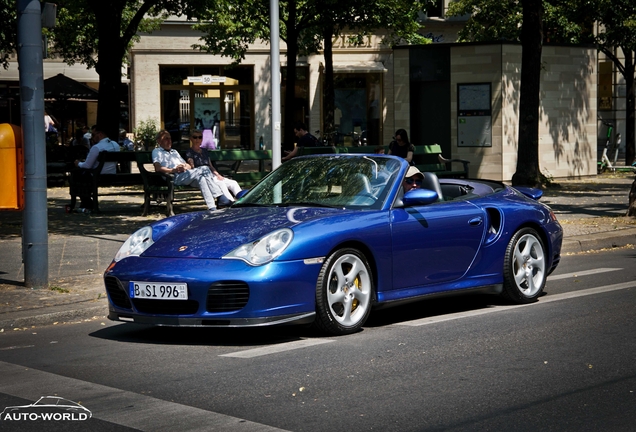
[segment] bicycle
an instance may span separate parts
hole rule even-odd
[[[320,134],[320,130],[315,130],[315,134],[320,144],[324,146],[335,146],[339,145],[340,135],[338,131],[334,130],[330,132],[327,132],[322,135]]]
[[[604,172],[608,169],[613,172],[615,172],[615,167],[617,162],[619,149],[621,142],[621,134],[617,132],[615,141],[611,149],[614,151],[613,165],[608,156],[608,151],[610,151],[611,141],[611,137],[613,130],[613,123],[604,121],[603,119],[600,119],[603,124],[607,127],[607,136],[606,143],[604,147],[601,159],[597,165],[597,173],[600,174]]]
[[[362,146],[366,146],[367,144],[366,130],[363,130],[359,132],[354,131],[351,133],[352,139],[352,146],[357,147]]]

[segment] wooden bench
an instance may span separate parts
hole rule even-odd
[[[199,187],[179,185],[174,185],[174,176],[170,174],[163,174],[155,172],[152,157],[152,152],[133,152],[135,155],[138,169],[142,178],[144,194],[144,202],[142,216],[146,216],[149,213],[151,201],[155,201],[159,204],[166,202],[166,216],[174,216],[175,192],[186,192],[189,194],[184,198],[179,201],[188,201],[194,199],[203,199]]]
[[[98,166],[91,170],[92,176],[92,184],[93,212],[99,212],[99,187],[114,186],[142,185],[142,176],[137,173],[126,172],[126,169],[121,169],[121,167],[130,166],[131,162],[136,160],[135,153],[126,151],[115,152],[101,151],[98,157]],[[102,174],[101,172],[106,162],[116,162],[118,165],[118,170],[116,174]]]
[[[272,150],[213,150],[215,151],[208,151],[209,158],[214,161],[220,174],[237,181],[243,187],[252,186],[269,173],[269,165],[272,160]],[[258,161],[258,168],[253,167],[245,171],[241,171],[242,166],[245,161]],[[185,160],[185,152],[183,152],[183,156]]]
[[[298,156],[308,155],[321,154],[334,154],[338,153],[337,147],[333,146],[328,146],[308,147],[299,147]]]
[[[435,173],[438,177],[447,178],[467,178],[469,170],[468,167],[469,161],[460,159],[447,159],[442,156],[441,146],[437,144],[429,145],[415,146],[413,161],[420,171]],[[302,155],[311,154],[327,154],[331,153],[346,154],[374,154],[375,146],[368,146],[350,147],[340,146],[338,147],[303,147]],[[454,170],[452,166],[453,163],[462,163],[461,170],[457,165]],[[384,146],[386,155],[389,151],[389,146]]]
[[[468,178],[469,169],[468,167],[469,161],[461,159],[447,159],[443,157],[440,145],[434,144],[432,145],[427,145],[415,146],[415,150],[413,158],[414,165],[422,172],[431,172],[442,178]],[[462,163],[462,169],[452,169],[452,163]]]

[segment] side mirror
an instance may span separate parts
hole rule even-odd
[[[402,201],[405,206],[421,205],[425,205],[437,202],[439,197],[436,191],[425,189],[414,189],[405,193]]]

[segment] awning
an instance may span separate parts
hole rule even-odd
[[[98,98],[98,91],[62,74],[59,74],[55,76],[44,80],[44,98],[48,101],[52,100],[63,101],[91,101],[96,102]]]
[[[388,71],[385,67],[383,63],[378,61],[350,61],[346,62],[340,61],[333,61],[333,67],[334,73],[384,73]],[[321,62],[320,67],[321,71],[325,70],[324,69],[324,63]]]

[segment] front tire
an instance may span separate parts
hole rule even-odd
[[[507,247],[504,262],[504,286],[503,295],[514,303],[523,304],[534,302],[542,293],[546,283],[547,274],[546,267],[545,248],[541,239],[535,230],[530,228],[523,228],[514,234]]]
[[[351,248],[345,248],[337,251],[328,257],[324,263],[317,280],[316,299],[316,319],[315,323],[318,328],[334,335],[343,335],[353,333],[360,330],[369,316],[373,297],[373,277],[366,257],[358,250]]]

